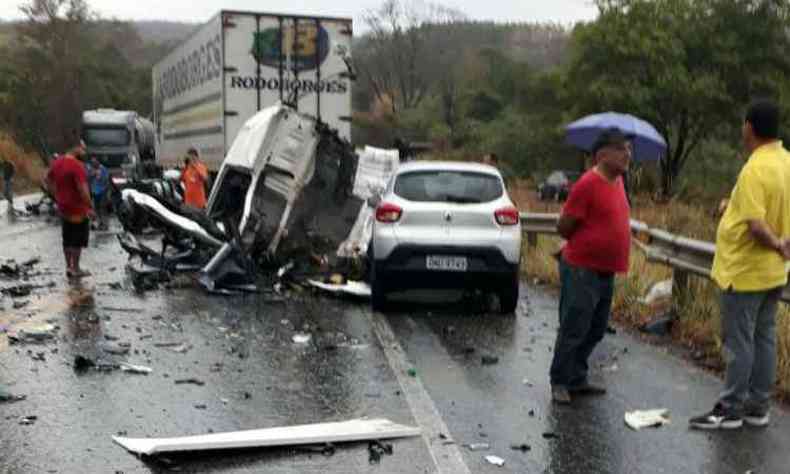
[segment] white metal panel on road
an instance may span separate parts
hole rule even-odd
[[[149,455],[166,452],[176,452],[263,447],[333,443],[400,438],[418,436],[422,433],[420,429],[395,423],[386,419],[356,419],[348,421],[242,431],[192,436],[168,438],[132,438],[113,436],[114,441],[133,453]]]

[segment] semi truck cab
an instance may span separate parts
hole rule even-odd
[[[111,109],[98,109],[83,112],[82,119],[82,137],[86,145],[86,152],[89,157],[95,156],[109,171],[113,178],[130,179],[139,177],[143,164],[156,161],[153,124],[133,111],[123,111]]]

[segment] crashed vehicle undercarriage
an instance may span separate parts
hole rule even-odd
[[[240,130],[223,163],[209,197],[207,209],[203,211],[188,208],[179,201],[174,183],[165,180],[149,184],[145,191],[130,189],[123,190],[123,202],[118,214],[126,233],[118,238],[122,247],[143,265],[132,268],[135,275],[159,275],[182,271],[200,271],[199,281],[210,292],[256,290],[260,277],[288,271],[305,277],[340,272],[356,280],[364,277],[369,222],[372,210],[365,201],[370,195],[370,176],[358,172],[359,158],[350,145],[324,124],[285,105],[279,104],[257,113]],[[162,232],[162,246],[158,251],[143,244],[133,234],[149,226]],[[391,174],[398,162],[396,154],[376,168],[378,175]],[[383,179],[374,180],[375,186],[383,187]]]

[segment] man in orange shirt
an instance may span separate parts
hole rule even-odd
[[[185,160],[185,167],[181,177],[181,181],[184,187],[184,203],[189,206],[200,209],[205,209],[207,201],[205,188],[208,178],[208,172],[206,167],[199,159],[198,151],[194,148],[190,148],[187,153],[187,157]]]

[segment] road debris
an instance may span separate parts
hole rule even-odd
[[[330,443],[327,443],[322,446],[307,446],[297,447],[296,450],[300,452],[309,453],[321,454],[326,457],[332,457],[336,453],[336,449],[334,445]]]
[[[497,456],[492,455],[488,455],[483,458],[490,464],[500,467],[504,466],[505,462],[505,460]]]
[[[668,299],[672,297],[673,283],[672,279],[667,279],[653,284],[649,289],[645,297],[638,299],[639,302],[646,305],[651,305],[662,300]]]
[[[511,450],[524,452],[525,453],[531,451],[531,446],[525,443],[521,443],[523,444],[517,444],[511,445]]]
[[[297,446],[360,441],[379,441],[389,439],[420,436],[421,432],[419,428],[397,424],[387,419],[357,419],[348,421],[262,429],[171,438],[132,438],[113,436],[112,440],[134,454],[154,455],[158,453],[263,447],[286,446]]]
[[[295,344],[306,344],[310,342],[312,338],[311,334],[307,333],[298,333],[293,335],[292,340]]]
[[[40,343],[55,338],[55,334],[58,329],[57,326],[48,323],[16,330],[8,329],[6,331],[7,336],[11,344],[22,343]]]
[[[550,432],[544,432],[541,436],[545,439],[558,439],[559,437],[556,433]]]
[[[348,281],[343,284],[339,284],[325,283],[314,280],[308,280],[309,284],[314,287],[333,294],[344,294],[357,297],[366,298],[370,298],[372,293],[370,285],[364,282],[354,281]]]
[[[207,405],[205,404],[196,404],[195,403],[194,408],[201,410],[203,410],[207,409]]]
[[[26,395],[16,395],[10,392],[6,386],[0,384],[0,403],[12,403],[22,401],[26,399]]]
[[[472,443],[464,445],[466,447],[471,451],[486,451],[490,449],[490,444],[488,443]]]
[[[125,355],[130,352],[131,346],[129,343],[117,342],[110,341],[100,344],[101,350],[109,354],[118,355]]]
[[[495,356],[488,355],[484,355],[481,357],[481,361],[482,365],[493,365],[498,363],[499,361],[499,357]]]
[[[146,375],[152,372],[154,370],[150,367],[139,365],[135,365],[124,362],[123,361],[120,365],[121,370],[127,372],[135,374],[142,374]]]
[[[21,418],[20,417],[19,424],[22,425],[33,425],[37,420],[37,416],[31,415],[33,416],[25,416]]]
[[[638,431],[643,428],[652,427],[659,427],[670,423],[669,414],[669,409],[652,409],[650,410],[639,410],[628,412],[626,412],[624,418],[626,425],[636,431]]]
[[[384,455],[393,455],[393,445],[386,443],[382,443],[376,440],[377,441],[370,441],[368,445],[369,459],[369,464],[375,465],[380,463],[381,459]]]
[[[201,380],[196,378],[189,378],[185,379],[179,379],[174,381],[175,385],[191,384],[199,386],[204,386],[205,384],[206,383]]]
[[[656,316],[650,321],[641,326],[639,330],[645,333],[661,336],[668,335],[676,318],[676,315],[674,311],[670,310],[671,311]]]

